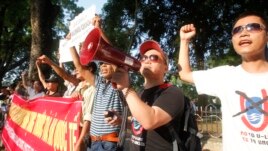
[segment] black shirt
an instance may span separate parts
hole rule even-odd
[[[175,126],[178,126],[180,121],[182,117],[184,105],[184,99],[183,94],[180,89],[175,86],[166,83],[159,86],[151,87],[153,88],[145,89],[141,94],[141,99],[149,105],[152,106],[157,106],[162,109],[166,112],[173,118],[171,122],[176,123],[178,124],[173,124]],[[166,125],[164,125],[153,130],[147,131],[143,128],[135,118],[132,118],[131,123],[132,134],[131,136],[130,151],[145,151],[143,150],[151,151],[172,151],[173,149],[172,142],[172,138]],[[179,128],[175,127],[175,130],[179,130]]]

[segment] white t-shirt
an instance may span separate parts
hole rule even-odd
[[[75,91],[76,87],[73,83],[66,81],[64,83],[67,88],[68,89],[64,92],[63,97],[70,97],[73,92]]]
[[[34,89],[30,87],[27,87],[26,89],[29,96],[28,99],[31,100],[36,98],[41,97],[45,95],[46,94],[42,91],[38,93],[36,93]]]
[[[93,105],[95,93],[96,90],[94,86],[91,85],[84,91],[83,96],[83,101],[82,106],[83,118],[84,122],[85,120],[87,121],[91,121],[92,113],[93,109]]]
[[[263,99],[267,97],[268,89],[268,72],[264,73],[257,73],[255,74],[246,72],[241,66],[233,67],[235,66],[221,66],[209,70],[193,72],[193,78],[198,93],[216,96],[221,100],[222,110],[223,141],[223,151],[268,151],[268,100],[263,102]]]
[[[92,113],[93,109],[93,105],[95,93],[96,90],[94,86],[93,86],[88,83],[87,82],[85,87],[83,84],[83,82],[80,82],[78,86],[77,86],[75,91],[80,91],[78,92],[82,93],[83,100],[82,105],[82,111],[83,117],[81,118],[85,121],[91,121]],[[84,87],[86,88],[83,88]]]

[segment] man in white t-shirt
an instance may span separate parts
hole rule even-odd
[[[42,84],[39,80],[35,80],[31,86],[31,84],[27,79],[26,81],[26,77],[27,73],[25,72],[24,72],[21,74],[22,78],[22,82],[23,86],[26,90],[28,94],[28,99],[30,100],[40,97],[44,96],[45,94],[43,90],[43,88]]]
[[[268,103],[267,99],[268,87],[268,63],[265,57],[266,44],[268,43],[267,21],[262,15],[256,12],[244,12],[235,20],[232,32],[232,43],[236,53],[240,55],[242,60],[241,64],[237,66],[226,65],[206,70],[198,71],[191,71],[189,59],[189,44],[192,37],[196,34],[196,30],[193,24],[184,25],[180,30],[180,36],[181,40],[180,47],[179,60],[178,62],[180,71],[179,72],[180,78],[184,81],[195,84],[197,90],[199,94],[205,94],[220,97],[222,108],[223,144],[223,151],[234,151],[238,150],[249,151],[268,151]]]

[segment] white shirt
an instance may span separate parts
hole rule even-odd
[[[46,94],[42,91],[40,92],[36,92],[33,88],[29,87],[26,88],[26,89],[29,96],[28,99],[30,100],[40,97],[44,96]]]
[[[205,94],[219,97],[221,101],[222,109],[223,142],[223,151],[235,151],[239,150],[244,151],[268,151],[268,101],[263,101],[264,98],[267,97],[268,89],[268,72],[264,73],[259,73],[255,74],[246,72],[241,66],[233,67],[235,66],[221,66],[209,70],[203,71],[197,71],[193,72],[193,77],[196,88],[199,94]]]

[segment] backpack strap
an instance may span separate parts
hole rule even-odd
[[[173,139],[173,151],[178,151],[179,148],[179,151],[186,151],[186,149],[182,141],[175,130],[172,123],[170,122],[167,126],[171,135]],[[185,113],[184,117],[185,116],[183,129],[186,133],[188,129],[188,122],[190,114],[190,110],[187,106],[186,103],[187,103],[185,99],[186,99],[184,96],[184,104],[185,102],[184,109],[183,109]]]
[[[168,127],[170,135],[172,136],[173,140],[173,151],[186,151],[186,150],[182,142],[174,128],[172,123],[171,122],[166,125]],[[161,93],[166,89],[171,86],[173,85],[169,83],[165,83],[161,85],[160,85],[158,90],[154,93],[158,95],[155,95],[156,98],[155,99],[160,96]],[[189,116],[189,114],[186,119],[184,119],[188,121]],[[188,112],[189,113],[190,115],[190,112]],[[187,124],[186,127],[187,129]]]
[[[186,110],[185,112],[184,131],[187,132],[187,131],[193,135],[199,137],[200,139],[204,136],[202,134],[197,131],[197,130],[192,127],[189,127],[188,125],[189,117],[191,113],[191,112],[193,112],[192,110],[193,106],[186,96],[184,96],[185,104],[186,102],[185,106]],[[192,113],[192,114],[196,114],[194,113]],[[191,118],[190,120],[192,120]]]
[[[118,150],[123,150],[123,146],[125,141],[126,131],[127,124],[128,112],[128,106],[126,102],[125,98],[122,92],[123,91],[118,91],[119,96],[121,101],[123,105],[123,109],[122,118],[121,126],[118,137],[119,139],[119,141],[117,143],[117,147],[118,149],[116,150],[120,151]]]
[[[189,137],[196,137],[196,135],[199,139],[203,137],[204,136],[195,129],[195,128],[188,125],[190,119],[191,110],[192,106],[191,107],[190,101],[185,95],[184,98],[184,103],[185,103],[183,111],[184,113],[184,120],[183,131],[188,132],[189,132],[191,136]],[[172,135],[173,143],[173,151],[186,151],[186,147],[178,135],[174,128],[174,124],[171,122],[166,125],[168,127],[171,137]],[[165,83],[161,85],[160,85],[158,90],[155,93],[155,99],[160,96],[161,93],[166,89],[171,86],[173,85],[169,83]],[[186,140],[189,141],[191,140]]]
[[[198,130],[194,129],[195,128],[188,125],[190,119],[191,109],[192,107],[187,97],[185,95],[184,97],[184,104],[185,102],[184,109],[184,115],[185,119],[184,120],[183,131],[188,132],[191,134],[190,138],[193,137],[198,137],[200,140],[203,136],[203,135],[197,131]],[[173,143],[173,151],[177,151],[179,147],[179,151],[185,151],[187,150],[185,145],[183,143],[175,130],[174,131],[173,123],[170,122],[168,126],[169,130],[170,133],[174,140]],[[188,138],[185,143],[188,144],[190,140]],[[199,142],[195,142],[193,143],[197,143]],[[194,145],[196,144],[191,144]]]
[[[182,142],[174,128],[170,122],[167,126],[171,135],[173,139],[173,151],[186,151],[186,150]]]
[[[187,131],[188,127],[188,122],[190,114],[190,109],[185,105],[184,109],[185,113],[184,127],[183,130],[186,131]],[[184,99],[185,100],[184,103],[187,103],[185,99],[185,96]],[[186,111],[185,109],[186,107]]]
[[[161,93],[169,87],[173,85],[169,83],[164,83],[158,86],[160,87],[157,89],[158,90],[154,92],[155,96],[154,94],[154,100],[156,100],[161,94]],[[150,105],[152,105],[151,103]]]

